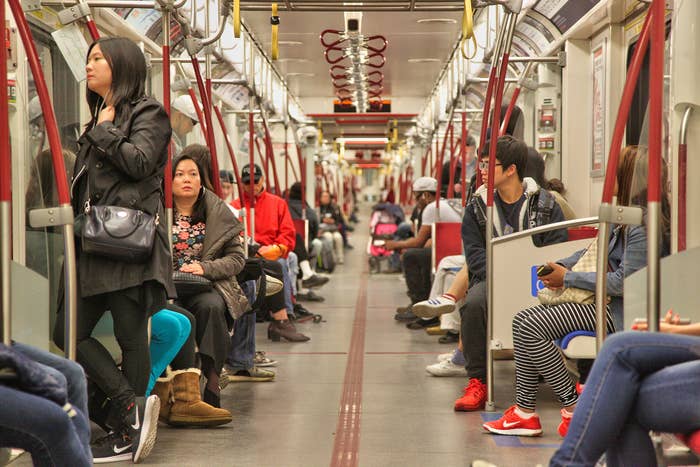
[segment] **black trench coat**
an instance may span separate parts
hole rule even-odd
[[[132,264],[80,252],[79,233],[77,238],[79,293],[83,297],[122,290],[141,285],[149,281],[160,283],[170,297],[176,296],[172,280],[172,264],[163,199],[162,182],[167,159],[167,150],[172,131],[168,117],[160,102],[150,97],[143,97],[131,103],[132,113],[122,121],[104,122],[84,132],[78,142],[79,148],[71,184],[71,198],[75,216],[83,212],[85,203],[89,198],[92,205],[113,205],[140,210],[160,218],[152,254],[149,260],[141,264]]]

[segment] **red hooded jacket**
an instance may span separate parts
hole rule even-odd
[[[296,232],[287,204],[283,199],[266,191],[262,191],[255,199],[255,241],[263,246],[276,244],[285,246],[287,250],[284,256],[286,257],[288,252],[293,250],[295,246]],[[246,223],[250,233],[249,197],[248,193],[244,192],[244,198],[246,209]],[[240,199],[236,199],[230,204],[237,209],[241,209],[241,203]]]

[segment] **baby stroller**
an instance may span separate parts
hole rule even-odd
[[[386,241],[394,239],[399,223],[403,220],[404,216],[402,210],[396,205],[389,203],[381,203],[373,207],[373,211],[370,220],[370,237],[367,248],[367,253],[369,256],[369,269],[370,273],[377,273],[381,272],[381,264],[391,257],[393,252],[384,247]]]

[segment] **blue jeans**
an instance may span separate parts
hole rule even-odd
[[[299,263],[298,256],[294,252],[290,252],[287,259],[287,263],[288,267],[287,272],[290,283],[292,295],[296,295],[297,291],[296,289],[298,273],[299,269]]]
[[[252,369],[254,365],[255,347],[255,337],[256,313],[249,313],[241,316],[234,323],[234,329],[229,352],[226,359],[226,364],[232,371],[248,370]]]
[[[290,277],[289,267],[287,259],[281,258],[276,261],[282,265],[283,271],[284,298],[286,310],[288,314],[293,314],[294,310],[293,308],[292,295],[292,286],[291,282]]]
[[[77,414],[71,419],[58,404],[46,399],[1,385],[0,386],[0,446],[21,448],[31,453],[34,465],[66,465],[87,466],[92,465],[92,454],[90,448],[90,427],[87,415],[87,394],[85,374],[80,365],[51,353],[19,343],[14,343],[13,348],[33,360],[40,363],[59,380],[66,384],[68,399]]]
[[[150,394],[157,380],[173,359],[178,353],[189,336],[191,332],[191,325],[189,319],[185,316],[179,313],[167,309],[163,309],[153,315],[151,319],[151,341],[149,346],[151,358],[151,369],[149,381],[145,394]]]
[[[595,362],[577,406],[566,438],[551,460],[550,466],[593,466],[605,451],[608,466],[644,466],[656,465],[654,449],[647,432],[651,430],[686,433],[700,429],[700,356],[700,337],[656,333],[622,332],[609,337]]]

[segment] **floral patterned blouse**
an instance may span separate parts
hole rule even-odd
[[[200,222],[193,225],[191,216],[181,215],[177,213],[172,228],[173,258],[173,266],[174,270],[179,270],[183,265],[187,264],[198,263],[201,259],[201,253],[205,237],[206,230],[206,226],[204,222]]]

